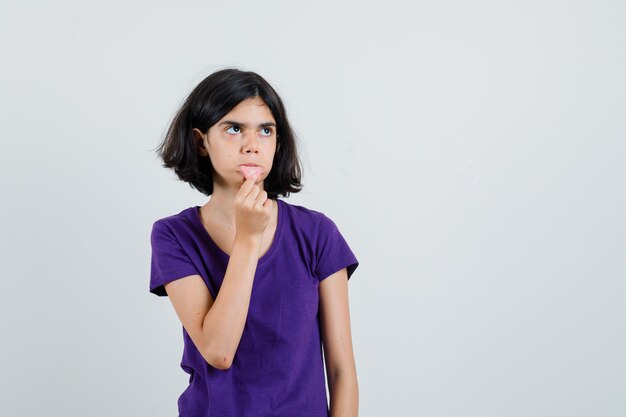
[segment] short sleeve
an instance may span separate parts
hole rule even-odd
[[[316,262],[315,273],[320,282],[329,276],[345,267],[347,268],[348,280],[358,266],[359,262],[352,251],[336,225],[331,219],[322,214],[317,230],[315,251],[316,253]]]
[[[158,296],[167,296],[164,286],[168,282],[191,275],[199,275],[199,273],[181,244],[171,229],[164,223],[158,221],[153,224],[150,241],[152,249],[151,262],[151,271],[149,289],[150,292]]]

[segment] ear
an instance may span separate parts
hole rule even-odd
[[[204,146],[204,140],[206,137],[206,135],[202,133],[199,129],[193,127],[192,131],[193,137],[194,135],[194,140],[195,146],[199,155],[205,157],[203,156],[208,156],[208,152],[206,150]]]

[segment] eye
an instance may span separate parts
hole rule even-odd
[[[226,132],[229,133],[235,133],[235,134],[240,132],[240,130],[241,130],[239,126],[232,126],[228,128]],[[232,132],[231,129],[236,129],[236,131]]]
[[[262,129],[261,130],[261,134],[264,136],[271,136],[272,134],[272,129],[267,127]]]

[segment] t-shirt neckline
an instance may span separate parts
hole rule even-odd
[[[257,265],[260,265],[266,262],[272,255],[275,251],[282,233],[282,226],[284,221],[283,217],[283,201],[279,199],[276,199],[277,205],[277,227],[270,247],[266,253],[259,259]],[[220,254],[220,256],[226,260],[230,260],[230,255],[223,251],[214,241],[203,224],[200,214],[200,205],[192,207],[193,216],[196,226],[200,228],[200,232],[208,243]]]

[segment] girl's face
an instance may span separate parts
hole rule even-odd
[[[253,97],[242,101],[208,130],[207,135],[194,128],[194,134],[198,143],[198,151],[201,156],[209,156],[214,169],[213,175],[214,181],[217,185],[240,187],[245,178],[240,169],[241,164],[255,164],[261,167],[262,172],[256,180],[257,185],[263,190],[263,180],[268,176],[272,166],[277,144],[276,129],[276,124],[271,112],[263,100],[259,97]]]

